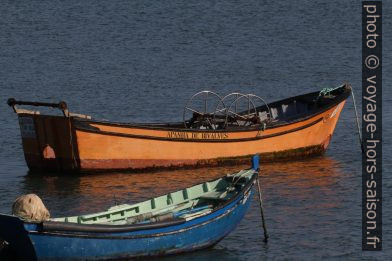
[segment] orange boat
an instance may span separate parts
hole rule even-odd
[[[73,171],[134,170],[139,169],[209,165],[238,162],[254,154],[261,154],[261,159],[270,161],[294,159],[323,153],[327,148],[346,100],[351,92],[351,87],[348,83],[341,86],[302,95],[267,104],[262,98],[251,94],[232,93],[222,98],[213,92],[203,91],[193,96],[184,108],[184,121],[177,123],[150,124],[146,123],[122,123],[94,120],[89,116],[69,112],[65,102],[51,103],[20,101],[10,98],[8,103],[18,115],[25,158],[30,170],[40,170],[68,172]],[[46,106],[60,109],[63,114],[58,116],[41,114],[37,111],[21,109],[17,105]],[[258,106],[256,102],[264,102]],[[200,105],[202,109],[195,108]],[[187,117],[188,112],[191,116]]]

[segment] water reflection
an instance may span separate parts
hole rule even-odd
[[[32,173],[26,175],[23,184],[23,193],[36,193],[40,195],[50,210],[53,216],[80,214],[103,210],[113,205],[136,202],[183,188],[233,172],[249,167],[249,165],[238,165],[221,167],[178,170],[172,170],[137,173],[109,173],[74,175],[39,175]],[[262,165],[261,176],[265,191],[275,190],[282,199],[287,198],[302,200],[308,198],[310,189],[317,187],[326,194],[334,193],[331,186],[337,182],[341,173],[339,162],[324,156],[303,161],[288,162]],[[265,192],[265,198],[269,199],[269,194]]]
[[[348,174],[344,172],[340,162],[327,156],[323,156],[303,161],[299,161],[277,164],[273,164],[265,165],[261,174],[265,193],[264,194],[266,201],[271,200],[278,202],[282,205],[281,211],[286,215],[293,214],[297,211],[300,205],[302,211],[313,208],[317,209],[327,215],[330,208],[334,208],[341,207],[344,200],[338,200],[340,194],[338,190],[341,188],[340,180]],[[289,205],[284,203],[290,202]]]
[[[30,173],[25,177],[23,189],[24,193],[37,193],[43,198],[45,203],[51,211],[52,216],[56,216],[87,213],[94,211],[100,211],[116,204],[133,203],[146,199],[173,191],[222,176],[228,173],[234,172],[250,166],[247,165],[243,166],[235,166],[212,168],[202,168],[191,170],[172,170],[137,173],[109,173],[74,175],[38,175],[35,173]]]
[[[344,216],[343,213],[352,207],[347,201],[352,195],[350,190],[355,186],[347,182],[354,173],[347,173],[340,162],[327,156],[323,156],[303,161],[299,161],[286,163],[265,165],[262,177],[266,212],[267,219],[270,227],[273,231],[271,233],[280,236],[279,240],[275,237],[272,239],[291,246],[293,244],[285,240],[294,237],[303,237],[296,247],[310,248],[319,248],[317,241],[320,237],[327,238],[336,233],[336,224],[340,222],[336,217]],[[252,210],[250,214],[252,220],[257,218],[256,213]]]

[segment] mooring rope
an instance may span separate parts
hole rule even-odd
[[[358,116],[358,114],[356,106],[355,98],[353,89],[351,85],[350,86],[352,97],[354,107],[355,115],[357,126],[358,135],[361,148],[362,152],[364,151],[363,146],[362,139],[362,135],[360,130],[360,126]]]
[[[261,191],[259,179],[259,174],[256,179],[257,186],[259,199],[260,214],[261,214],[262,223],[264,235],[264,242],[267,243],[268,241],[269,236],[266,225],[264,213],[264,210],[262,202],[263,202],[262,200]]]

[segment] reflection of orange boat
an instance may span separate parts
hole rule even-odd
[[[235,94],[234,101],[227,107],[225,103],[227,96],[223,99],[211,92],[202,92],[207,97],[204,101],[204,111],[186,105],[186,109],[193,112],[191,119],[184,119],[184,123],[153,124],[117,123],[93,120],[88,116],[69,112],[64,101],[58,104],[16,101],[10,98],[8,103],[18,114],[26,162],[30,169],[66,171],[80,171],[126,169],[140,169],[144,168],[215,164],[240,159],[256,153],[260,153],[263,160],[281,160],[319,154],[326,150],[346,99],[351,93],[350,85],[346,84],[337,88],[315,92],[255,107],[254,97],[264,101],[255,95]],[[16,105],[48,106],[60,108],[65,116],[42,115],[38,112],[19,109]],[[213,105],[216,110],[212,113],[208,113],[207,96],[218,97],[218,102]],[[237,112],[237,104],[241,99],[246,101],[249,109]]]
[[[134,203],[174,191],[213,179],[221,177],[223,173],[232,173],[240,169],[245,169],[249,165],[235,165],[218,166],[211,168],[181,169],[172,170],[166,169],[140,172],[136,173],[118,172],[111,172],[89,175],[62,175],[58,176],[53,173],[46,174],[32,173],[23,177],[22,187],[23,195],[32,191],[45,194],[45,203],[49,208],[52,214],[59,216],[72,215],[95,212],[108,208],[116,204]],[[341,162],[327,156],[323,156],[302,160],[263,164],[261,168],[260,177],[266,192],[264,196],[268,205],[275,200],[270,197],[276,197],[278,201],[282,199],[301,200],[305,198],[317,205],[318,210],[321,204],[338,204],[342,202],[326,200],[336,195],[336,184],[345,174]],[[314,194],[308,192],[311,188],[319,189],[326,196],[325,200],[314,200]],[[63,208],[66,201],[67,208]],[[329,211],[325,209],[319,211]]]

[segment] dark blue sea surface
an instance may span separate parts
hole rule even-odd
[[[92,115],[96,118],[128,122],[148,122],[181,121],[186,100],[195,92],[208,89],[223,95],[232,92],[254,93],[270,101],[339,85],[346,81],[352,84],[357,98],[358,108],[361,109],[361,1],[309,1],[57,1],[1,1],[0,9],[0,212],[10,213],[13,200],[21,194],[35,193],[42,197],[53,216],[72,215],[102,210],[116,203],[134,202],[218,176],[240,167],[231,167],[132,174],[126,173],[74,176],[57,176],[29,174],[24,160],[17,117],[6,104],[6,98],[13,97],[22,100],[55,102],[65,100],[72,111]],[[213,248],[188,254],[168,257],[163,260],[317,260],[321,259],[360,260],[390,260],[392,254],[391,153],[392,103],[391,78],[391,23],[392,9],[389,2],[384,1],[383,20],[384,113],[383,212],[383,252],[361,252],[361,156],[351,98],[346,103],[329,148],[324,156],[285,163],[267,164],[262,166],[261,177],[266,218],[270,236],[269,244],[264,244],[258,206],[256,200],[238,228]]]

